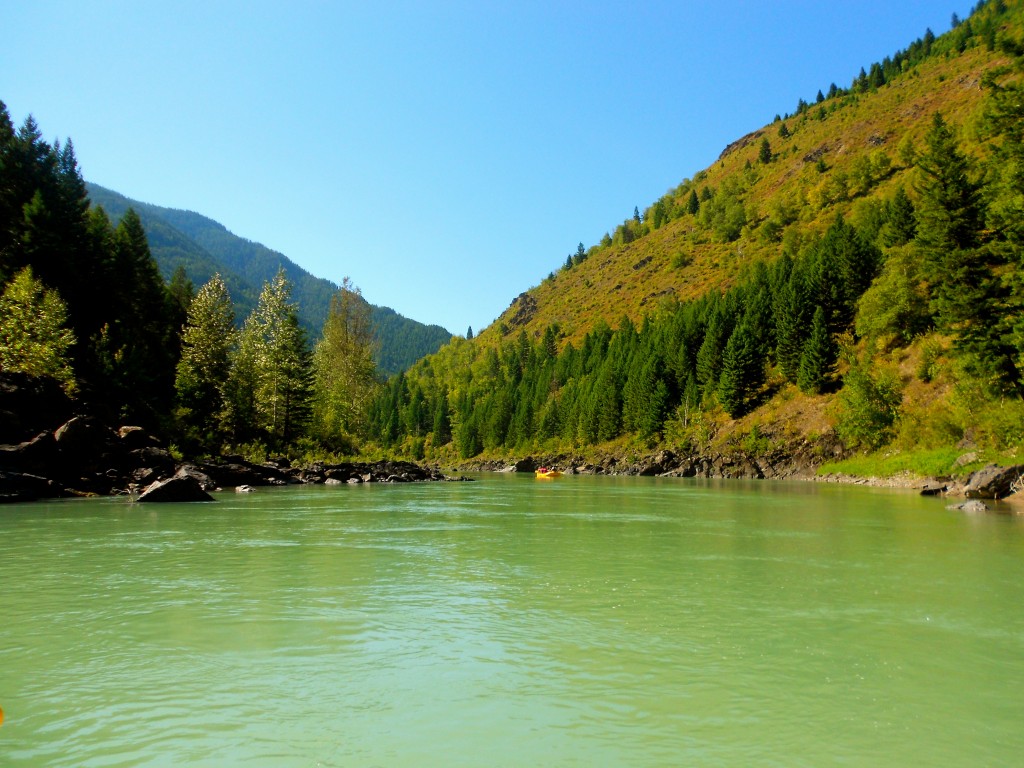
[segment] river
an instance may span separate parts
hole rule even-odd
[[[997,766],[1019,764],[1024,751],[1024,519],[997,515],[967,516],[906,491],[818,484],[572,476],[544,482],[522,475],[483,474],[477,482],[266,489],[253,494],[220,493],[214,505],[132,505],[122,500],[88,499],[0,507],[0,766],[643,766]]]

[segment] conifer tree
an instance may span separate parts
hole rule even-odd
[[[720,403],[729,415],[736,418],[746,412],[746,400],[752,389],[755,360],[752,337],[745,323],[737,325],[727,342],[723,353],[722,368],[717,391]]]
[[[312,368],[310,354],[306,346],[305,334],[298,322],[296,307],[290,302],[291,286],[282,268],[272,281],[265,283],[256,307],[247,319],[239,337],[239,345],[233,360],[229,383],[230,420],[237,439],[264,437],[280,447],[298,437],[308,421],[312,388]]]
[[[800,361],[808,331],[808,323],[812,316],[812,305],[808,288],[801,272],[793,269],[789,278],[781,287],[776,295],[774,311],[776,338],[776,359],[786,379],[795,383],[799,374]]]
[[[829,331],[823,308],[819,305],[816,309],[813,318],[810,333],[801,356],[797,380],[797,384],[802,391],[809,394],[817,394],[823,391],[834,368],[837,352],[836,346]]]
[[[636,355],[623,388],[622,418],[624,431],[637,433],[644,438],[651,437],[660,431],[664,418],[668,400],[668,390],[664,380],[663,363],[659,354],[652,350],[645,350],[644,354]]]
[[[917,227],[917,220],[914,205],[901,185],[886,206],[886,221],[883,238],[885,245],[890,247],[904,245],[915,238]]]
[[[932,279],[932,307],[940,327],[952,333],[958,349],[969,357],[975,371],[992,382],[1015,383],[1020,374],[1012,360],[1013,353],[1006,340],[1009,334],[1008,320],[1003,308],[1006,295],[994,275],[992,261],[997,251],[982,245],[981,238],[984,214],[979,185],[971,179],[969,161],[961,151],[951,129],[937,113],[926,137],[926,149],[918,161],[924,178],[919,189],[917,243],[924,253]]]
[[[763,137],[759,147],[758,159],[761,164],[767,164],[771,162],[772,158],[772,152],[770,144],[767,137]]]
[[[696,373],[698,382],[704,392],[709,394],[716,390],[721,369],[721,357],[727,338],[725,325],[724,321],[716,310],[711,310],[704,337],[696,355]]]
[[[441,446],[447,444],[451,439],[451,424],[449,410],[449,404],[446,391],[441,391],[436,400],[433,412],[432,427],[432,442],[435,447]]]
[[[691,189],[691,190],[686,207],[687,212],[691,215],[697,215],[700,209],[700,201],[695,189]]]

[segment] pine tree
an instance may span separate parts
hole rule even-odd
[[[466,337],[467,340],[472,340],[474,337],[472,326],[469,326],[467,330]]]
[[[660,356],[652,350],[647,350],[642,354],[635,355],[632,366],[623,388],[622,418],[624,431],[637,433],[643,438],[653,437],[661,429],[668,401],[668,390],[664,380],[664,366]]]
[[[272,281],[265,283],[257,304],[242,329],[229,380],[229,398],[230,420],[237,439],[256,436],[268,439],[275,445],[281,446],[293,440],[301,433],[309,418],[312,389],[312,365],[303,330],[298,322],[296,306],[290,302],[291,286],[282,268]]]
[[[689,196],[686,207],[687,212],[691,215],[697,215],[700,209],[700,202],[696,190],[692,189]]]
[[[812,305],[808,288],[801,272],[794,270],[776,294],[774,311],[776,338],[776,359],[786,379],[792,383],[797,381],[802,353],[808,330],[808,323],[812,316]]]
[[[809,394],[817,394],[822,392],[829,379],[834,368],[837,355],[836,346],[829,331],[823,308],[819,305],[816,309],[813,318],[810,333],[801,356],[797,380],[797,384],[802,391]]]
[[[451,425],[448,400],[446,391],[441,391],[436,400],[433,412],[432,429],[432,443],[435,448],[446,444],[451,441]]]
[[[706,329],[704,338],[698,350],[696,360],[696,371],[698,383],[706,393],[712,393],[717,387],[721,366],[721,357],[727,338],[724,323],[717,311],[712,310]]]
[[[737,325],[726,344],[723,354],[722,371],[719,382],[718,395],[723,408],[735,419],[748,411],[751,400],[765,383],[765,359],[758,353],[756,336],[748,321],[745,320]]]
[[[759,147],[758,159],[761,164],[767,164],[771,162],[772,158],[772,152],[770,144],[767,137],[763,137]]]
[[[976,372],[995,383],[1013,384],[1020,376],[1013,362],[1013,353],[1007,342],[1010,321],[1005,312],[1005,292],[994,274],[992,262],[998,251],[984,246],[981,241],[984,213],[979,184],[971,180],[969,160],[959,149],[955,137],[940,115],[936,114],[926,138],[926,150],[918,161],[924,177],[919,190],[917,243],[923,251],[932,279],[932,307],[940,327],[952,333],[957,349],[967,355]]]
[[[579,242],[575,256],[573,258],[574,263],[578,265],[585,261],[587,257],[587,253],[585,248],[582,242]]]
[[[900,185],[886,207],[886,221],[883,238],[885,245],[889,247],[903,245],[913,240],[916,235],[917,223],[915,208],[904,188]]]

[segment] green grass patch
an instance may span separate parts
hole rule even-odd
[[[905,473],[909,473],[920,476],[937,476],[966,474],[996,459],[984,452],[974,451],[976,459],[960,466],[954,466],[955,462],[970,451],[952,446],[934,449],[894,452],[890,450],[855,456],[845,460],[823,464],[818,470],[818,475],[833,474],[845,474],[866,477],[889,477]]]

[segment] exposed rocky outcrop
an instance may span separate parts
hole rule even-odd
[[[1020,488],[1024,481],[1024,465],[1016,465],[1008,467],[1002,467],[992,464],[974,472],[968,477],[964,489],[964,494],[967,498],[976,499],[997,499],[1004,498]]]
[[[530,322],[536,313],[538,307],[536,298],[528,292],[524,292],[515,298],[506,312],[507,322],[508,327],[512,329],[524,326]]]
[[[137,500],[139,503],[152,502],[168,503],[173,502],[197,502],[214,500],[201,486],[199,481],[194,477],[185,473],[179,473],[168,479],[155,481],[142,491]]]
[[[569,474],[593,474],[716,478],[775,479],[814,476],[817,467],[825,461],[844,457],[845,449],[833,436],[825,436],[813,442],[804,440],[790,445],[773,448],[762,454],[755,455],[740,449],[681,454],[665,449],[650,455],[631,458],[609,455],[592,460],[567,454],[553,454],[538,456],[528,456],[515,461],[480,461],[467,463],[464,468],[488,471],[519,472],[532,472],[539,466],[547,466]]]

